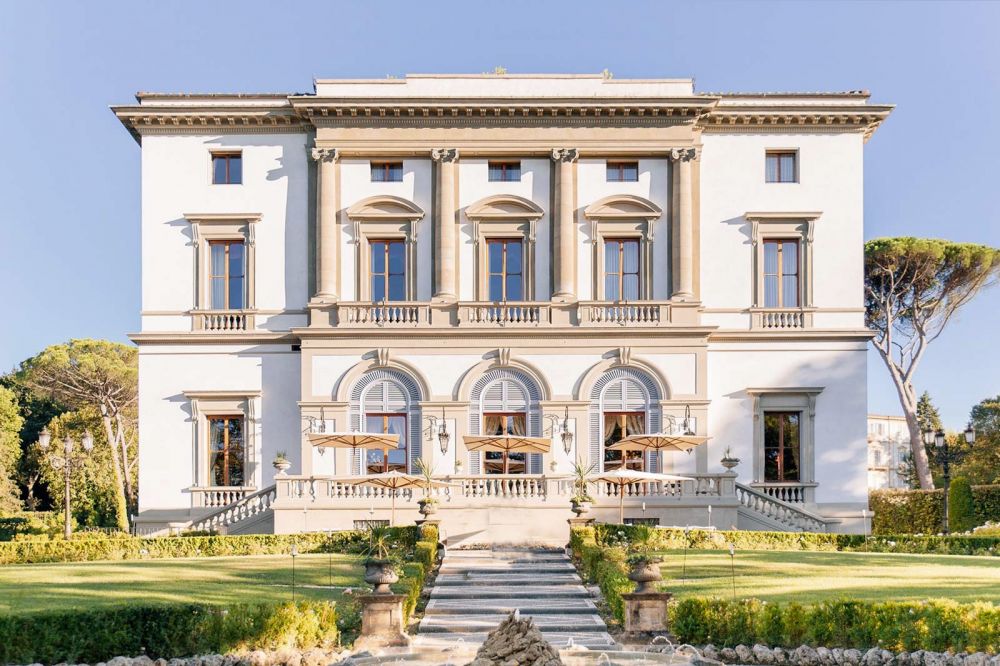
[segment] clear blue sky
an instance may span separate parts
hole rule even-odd
[[[1000,159],[1000,38],[1000,3],[767,3],[567,2],[508,0],[501,2],[143,2],[55,2],[4,0],[0,5],[0,295],[0,372],[51,343],[84,336],[122,340],[139,326],[139,149],[108,109],[108,104],[130,102],[135,91],[312,91],[312,77],[381,77],[416,72],[483,72],[501,64],[511,72],[613,72],[618,78],[694,76],[698,91],[795,91],[871,89],[874,101],[899,105],[866,148],[866,236],[921,235],[1000,245],[997,199]],[[976,300],[931,349],[917,378],[918,389],[930,389],[949,427],[963,426],[971,405],[1000,391],[1000,357],[995,350],[1000,327],[1000,288]],[[870,354],[869,404],[872,412],[899,413],[898,403],[879,358]]]

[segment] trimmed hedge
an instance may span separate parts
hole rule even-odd
[[[833,551],[954,555],[1000,555],[1000,538],[991,536],[958,535],[952,536],[892,535],[866,538],[862,535],[845,534],[749,531],[718,531],[670,529],[658,528],[654,530],[654,550],[690,549],[726,550],[730,544],[739,550],[812,551]],[[573,528],[587,534],[599,545],[627,545],[633,541],[639,526],[608,524],[600,524],[593,527]]]
[[[807,605],[770,603],[755,599],[735,601],[716,598],[684,598],[669,607],[671,629],[682,643],[711,644],[722,647],[760,643],[776,647],[795,647],[802,645],[864,649],[875,647],[891,650],[970,651],[997,652],[1000,648],[1000,606],[984,602],[963,604],[947,601],[907,602],[870,602],[839,600]]]
[[[925,490],[874,490],[869,493],[869,505],[873,512],[872,531],[873,535],[893,534],[904,528],[915,534],[939,534],[943,529],[944,505],[943,489]],[[975,525],[1000,521],[1000,485],[980,485],[972,487],[972,511]]]
[[[949,528],[951,532],[968,532],[978,525],[975,516],[974,499],[972,493],[972,486],[967,478],[959,477],[950,482],[948,501],[948,516]]]
[[[0,614],[0,663],[11,664],[99,663],[118,655],[148,655],[151,659],[180,657],[209,653],[223,653],[237,649],[275,649],[283,647],[331,647],[337,644],[338,636],[335,605],[329,602],[302,602],[298,603],[234,605],[222,607],[197,604],[142,606],[125,606],[111,609],[54,611],[34,614]]]

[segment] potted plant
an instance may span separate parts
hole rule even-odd
[[[661,558],[655,555],[654,546],[655,533],[653,528],[645,525],[639,525],[634,528],[634,536],[628,548],[628,554],[626,559],[631,567],[627,577],[638,585],[635,592],[640,593],[656,592],[654,584],[662,579],[660,568]]]
[[[418,501],[419,511],[425,518],[430,515],[435,513],[437,509],[437,499],[430,494],[433,487],[433,469],[422,460],[418,460],[416,466],[419,473],[423,479],[422,486],[424,490],[425,496]]]
[[[731,471],[734,468],[740,463],[740,459],[732,456],[731,452],[731,448],[727,446],[722,457],[721,462],[722,466],[726,469]]]
[[[368,532],[368,538],[363,551],[365,558],[364,562],[366,569],[364,578],[365,582],[373,586],[373,594],[392,594],[390,586],[399,581],[398,568],[399,564],[397,559],[393,557],[395,544],[391,541],[389,527],[380,525],[371,525]]]
[[[290,462],[285,451],[278,451],[272,463],[278,474],[285,474],[291,466]]]
[[[589,494],[588,490],[589,482],[587,478],[594,470],[594,465],[584,465],[581,460],[577,459],[574,463],[573,468],[573,485],[574,493],[571,499],[571,509],[577,517],[581,517],[589,511],[590,507],[594,500]]]

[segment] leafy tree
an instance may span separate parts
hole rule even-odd
[[[909,430],[913,465],[921,488],[928,489],[934,487],[929,458],[922,441],[917,413],[918,398],[913,383],[914,375],[928,347],[943,331],[956,312],[984,288],[994,283],[1000,275],[1000,250],[981,245],[949,242],[944,240],[905,237],[873,239],[865,244],[865,291],[866,323],[875,333],[873,343],[885,363],[897,392]]]
[[[17,464],[21,456],[20,431],[23,423],[23,419],[20,414],[14,392],[0,385],[0,513],[19,510],[21,506],[19,490],[13,479]]]
[[[50,346],[34,357],[23,363],[20,372],[27,384],[36,390],[78,411],[90,408],[99,415],[104,445],[111,449],[110,461],[116,488],[115,526],[123,530],[128,529],[128,506],[134,506],[135,494],[133,481],[135,461],[134,453],[137,394],[137,351],[131,346],[102,340],[74,339],[67,343]]]
[[[38,463],[39,451],[35,445],[42,429],[56,416],[66,411],[65,407],[48,397],[39,395],[28,386],[17,373],[11,373],[0,377],[0,386],[5,387],[14,393],[23,422],[20,432],[20,455],[17,461],[15,477],[20,488],[21,495],[27,508],[32,511],[47,509],[51,507],[48,489],[41,477],[41,471]]]
[[[973,485],[1000,484],[1000,395],[985,399],[971,409],[970,422],[976,433],[976,441],[965,453],[961,463],[956,467],[957,473],[969,478]]]

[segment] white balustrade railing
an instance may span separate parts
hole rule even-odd
[[[776,330],[792,330],[807,328],[807,321],[806,314],[803,310],[796,308],[770,308],[758,312],[758,322],[756,322],[756,327],[765,329]]]
[[[242,499],[248,494],[253,492],[254,488],[234,487],[193,487],[190,491],[192,495],[192,505],[196,507],[219,508],[227,506],[236,502]]]
[[[482,326],[532,326],[547,325],[551,323],[551,308],[549,304],[534,302],[474,302],[461,304],[463,315],[463,323]]]
[[[242,497],[233,503],[218,509],[192,522],[189,529],[199,531],[217,531],[228,527],[269,510],[276,498],[276,486],[272,485]]]
[[[203,310],[194,312],[194,325],[196,330],[215,332],[243,332],[253,329],[253,319],[252,314],[245,311],[235,310]]]
[[[579,317],[581,325],[655,326],[669,322],[669,301],[606,302],[588,301],[579,303]]]
[[[816,532],[827,532],[827,520],[799,506],[777,499],[766,493],[740,484],[736,484],[736,496],[742,506],[756,514],[793,530]]]
[[[425,303],[413,302],[350,302],[337,304],[338,326],[350,327],[391,326],[404,327],[426,325],[429,320],[429,305]]]
[[[806,493],[809,486],[803,484],[791,483],[765,483],[752,484],[755,489],[781,501],[794,504],[799,503],[803,503],[807,501]]]

